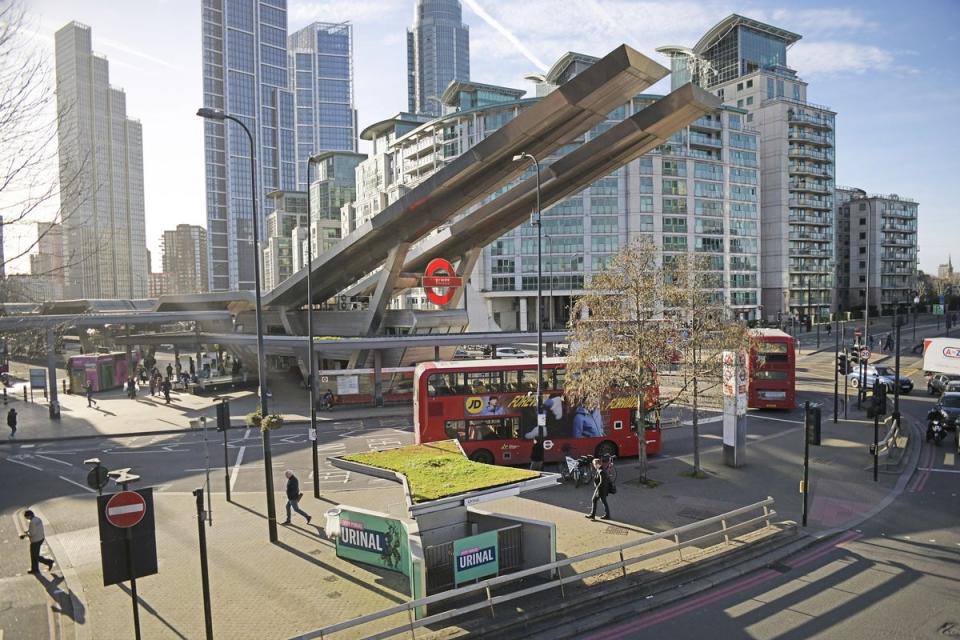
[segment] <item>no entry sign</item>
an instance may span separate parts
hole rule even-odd
[[[429,262],[422,280],[422,285],[429,300],[435,304],[442,306],[447,304],[452,300],[456,287],[462,286],[463,282],[462,278],[456,276],[453,266],[447,259],[437,258]],[[441,294],[437,290],[445,287],[445,292]]]
[[[146,514],[146,504],[144,498],[135,491],[124,491],[111,496],[105,508],[105,515],[108,522],[117,528],[129,528],[138,524]]]

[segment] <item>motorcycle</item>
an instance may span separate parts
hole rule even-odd
[[[927,416],[928,420],[928,424],[926,434],[926,441],[928,442],[932,440],[938,448],[946,436],[946,418],[941,411],[935,409],[928,412]]]

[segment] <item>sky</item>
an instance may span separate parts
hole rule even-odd
[[[669,67],[669,61],[654,50],[667,44],[692,46],[711,26],[733,12],[801,34],[804,38],[788,50],[787,61],[809,85],[807,100],[836,110],[836,184],[860,187],[870,193],[894,193],[919,201],[919,253],[921,270],[934,273],[952,250],[960,260],[960,199],[948,188],[960,174],[960,108],[960,3],[956,0],[902,0],[735,2],[725,0],[650,2],[623,0],[462,0],[464,19],[470,29],[471,80],[532,90],[524,75],[544,70],[568,50],[600,57],[623,42]],[[21,0],[28,12],[28,35],[53,66],[53,32],[73,19],[91,26],[94,50],[109,58],[111,84],[126,90],[128,115],[143,124],[147,240],[156,270],[160,268],[160,236],[180,222],[205,225],[202,121],[193,114],[202,102],[201,0]],[[413,0],[288,0],[289,33],[315,21],[353,23],[354,32],[354,79],[360,129],[406,109],[406,29],[413,21]],[[669,92],[669,78],[649,91]]]

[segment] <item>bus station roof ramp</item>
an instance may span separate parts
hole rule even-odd
[[[676,132],[706,114],[713,112],[722,105],[719,98],[695,85],[688,83],[630,117],[541,170],[541,211],[664,143]],[[421,273],[430,260],[437,257],[455,259],[474,248],[485,246],[528,219],[536,204],[536,177],[530,177],[496,199],[471,212],[411,250],[402,271],[413,273]],[[376,281],[374,276],[369,276],[346,292],[353,295],[372,289]]]
[[[546,157],[588,130],[603,122],[609,113],[667,75],[667,69],[626,45],[621,45],[591,66],[519,114],[508,123],[426,179],[329,250],[316,258],[310,266],[314,300],[325,300],[359,280],[384,263],[391,250],[403,243],[413,243],[446,222],[456,214],[490,194],[528,169],[528,163],[512,162],[513,155],[526,152],[537,157]],[[264,296],[266,305],[297,306],[306,303],[306,271],[304,267]]]

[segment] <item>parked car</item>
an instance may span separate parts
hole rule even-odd
[[[927,390],[930,395],[936,395],[944,393],[947,389],[947,385],[952,382],[956,382],[960,381],[960,377],[939,373],[934,373],[927,379]]]
[[[893,393],[895,381],[897,378],[894,370],[888,367],[880,365],[867,365],[865,373],[866,388],[872,388],[877,380],[886,386],[889,392]],[[850,386],[855,388],[859,387],[863,374],[862,367],[857,367],[854,371],[850,372],[847,376]],[[898,381],[901,394],[908,394],[912,391],[914,386],[912,380],[905,376],[900,376]]]
[[[942,412],[946,417],[946,429],[951,430],[957,429],[957,423],[960,422],[960,393],[956,392],[947,392],[942,395],[935,405],[934,409]]]
[[[524,358],[529,357],[529,354],[524,350],[514,347],[498,347],[496,350],[496,358]]]

